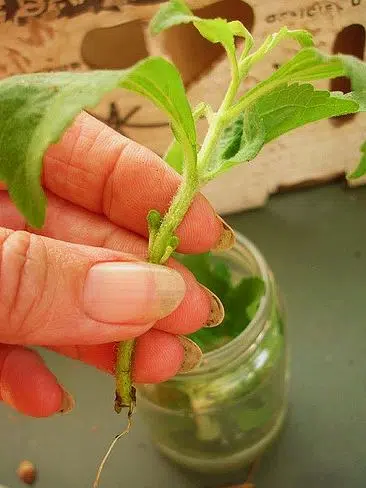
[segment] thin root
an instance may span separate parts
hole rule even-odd
[[[95,480],[93,484],[93,488],[98,488],[100,480],[101,475],[104,468],[104,466],[110,455],[117,442],[124,436],[128,434],[130,432],[132,424],[132,420],[133,408],[131,408],[128,413],[128,421],[126,429],[115,437],[102,460],[99,466]]]

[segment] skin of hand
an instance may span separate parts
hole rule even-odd
[[[117,342],[137,337],[133,368],[133,378],[136,383],[152,383],[167,380],[181,370],[195,365],[198,349],[180,337],[212,322],[212,297],[183,266],[171,259],[166,267],[146,263],[147,251],[147,214],[151,207],[164,214],[180,182],[180,177],[154,153],[119,134],[86,113],[82,113],[57,144],[50,147],[44,157],[42,181],[48,200],[46,223],[41,230],[30,228],[11,202],[4,185],[0,186],[0,400],[26,415],[44,417],[71,410],[74,400],[47,367],[38,353],[28,346],[42,346],[94,366],[109,373],[114,374]],[[179,251],[185,253],[201,253],[221,246],[227,229],[205,198],[199,193],[177,232],[180,242]]]

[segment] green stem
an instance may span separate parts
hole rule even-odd
[[[198,156],[198,172],[200,176],[201,182],[205,182],[205,177],[212,154],[216,146],[220,136],[227,123],[227,118],[226,114],[232,105],[237,93],[240,81],[238,65],[235,55],[228,52],[228,56],[231,64],[231,72],[232,78],[229,87],[222,103],[218,111],[214,116],[205,138]]]
[[[167,213],[163,219],[161,226],[153,242],[150,253],[149,262],[157,264],[165,264],[162,260],[170,238],[173,236],[176,229],[183,219],[191,204],[193,199],[199,188],[199,184],[197,176],[184,180],[177,193]]]
[[[256,100],[260,97],[277,87],[287,82],[287,79],[278,79],[271,82],[264,83],[260,83],[250,90],[234,105],[231,108],[226,115],[228,120],[233,120],[238,116],[250,105]]]
[[[173,201],[149,247],[149,251],[148,262],[156,264],[164,264],[175,247],[172,247],[170,253],[166,252],[170,245],[173,236],[177,228],[190,206],[195,195],[199,189],[199,181],[197,173],[196,155],[188,141],[184,147],[185,160],[183,180]],[[119,343],[117,354],[116,379],[116,388],[115,411],[120,414],[122,407],[128,407],[130,415],[134,409],[136,398],[135,396],[136,392],[132,382],[132,363],[135,341],[133,339]]]
[[[227,123],[227,114],[234,102],[240,81],[239,70],[235,53],[228,52],[231,65],[232,79],[225,97],[218,111],[213,117],[198,157],[198,162],[195,149],[182,133],[176,127],[177,139],[181,142],[185,159],[183,180],[167,212],[163,218],[159,227],[150,236],[148,262],[156,264],[164,264],[177,245],[177,240],[174,235],[177,228],[183,219],[202,183],[209,164],[210,159],[220,136]],[[129,340],[119,344],[117,356],[116,381],[116,393],[115,410],[119,413],[123,406],[127,406],[131,413],[135,404],[135,389],[132,383],[131,366],[135,340]]]
[[[123,342],[119,343],[118,347],[116,369],[115,375],[116,377],[116,384],[115,409],[116,413],[120,413],[123,407],[129,407],[129,415],[131,415],[136,401],[136,391],[132,383],[132,357],[135,344],[135,340],[128,340]]]

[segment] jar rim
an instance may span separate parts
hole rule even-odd
[[[236,351],[238,346],[242,349],[248,349],[263,329],[267,320],[268,315],[266,315],[272,300],[272,291],[270,273],[268,265],[262,254],[253,242],[239,232],[235,231],[236,241],[233,249],[245,249],[249,253],[254,260],[259,272],[257,276],[261,278],[265,285],[265,291],[262,297],[258,308],[253,318],[240,334],[223,346],[219,348],[204,354],[201,365],[193,370],[185,373],[181,373],[177,375],[169,381],[179,380],[192,378],[208,372],[212,367],[210,364],[219,362],[222,360],[225,361],[232,353]]]

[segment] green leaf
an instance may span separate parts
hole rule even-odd
[[[203,176],[203,180],[208,181],[225,172],[235,165],[254,159],[261,149],[265,141],[265,131],[264,126],[255,109],[248,109],[244,114],[240,114],[239,117],[226,127],[218,143],[214,154],[208,166],[207,174]]]
[[[308,31],[304,30],[291,30],[286,27],[282,27],[279,32],[271,34],[267,37],[259,49],[254,53],[246,59],[242,59],[242,67],[243,71],[247,71],[257,62],[261,60],[281,42],[287,39],[292,39],[298,42],[301,48],[313,47],[314,43],[312,36]]]
[[[324,54],[314,48],[304,48],[288,61],[269,77],[259,83],[245,94],[234,106],[232,109],[235,113],[239,111],[242,106],[247,106],[247,100],[255,100],[264,94],[269,92],[283,84],[288,84],[298,82],[306,82],[324,79],[330,79],[344,75],[347,71],[343,62],[339,57]]]
[[[353,94],[348,96],[356,100],[361,105],[366,106],[366,64],[355,57],[342,55],[327,55],[312,47],[301,49],[295,56],[285,63],[275,72],[268,78],[257,84],[246,96],[250,93],[253,97],[258,91],[269,91],[275,87],[285,83],[304,82],[335,78],[341,76],[348,76],[351,78]]]
[[[262,280],[256,277],[249,277],[241,280],[238,285],[231,285],[224,294],[218,295],[224,305],[225,311],[225,317],[223,323],[219,326],[215,328],[204,328],[188,336],[197,343],[204,352],[208,352],[224,345],[236,337],[243,332],[253,318],[257,310],[265,290],[265,286]],[[191,268],[194,274],[196,270]]]
[[[267,51],[268,53],[268,48],[273,49],[281,41],[285,39],[292,39],[298,42],[298,43],[302,48],[313,47],[314,43],[313,38],[311,33],[305,30],[291,30],[286,27],[282,27],[277,34],[270,36],[270,40],[267,47]]]
[[[184,162],[184,153],[181,144],[174,138],[166,153],[164,157],[165,162],[178,172],[179,174],[183,174]],[[193,117],[195,122],[199,119],[206,114],[210,113],[212,107],[202,102],[196,106],[193,112]],[[199,149],[197,144],[197,153]]]
[[[7,185],[10,196],[30,224],[40,228],[44,223],[46,199],[40,185],[40,180],[43,156],[49,145],[58,141],[64,131],[84,108],[95,107],[106,93],[118,87],[124,87],[147,97],[168,114],[179,140],[196,148],[196,136],[195,127],[191,111],[180,76],[175,67],[162,58],[148,58],[130,69],[121,71],[97,71],[85,73],[58,73],[23,75],[16,76],[0,81],[0,177]]]
[[[359,108],[358,112],[366,112],[366,89],[361,91],[352,92],[345,94],[345,98],[351,100],[355,101],[358,104]]]
[[[345,69],[345,74],[350,78],[351,82],[352,92],[346,95],[348,97],[356,101],[359,105],[359,111],[366,112],[366,63],[362,61],[355,57],[343,55],[338,55],[344,65]]]
[[[254,40],[251,34],[248,30],[242,23],[242,22],[235,20],[237,21],[232,21],[228,24],[234,36],[241,37],[245,39],[247,43],[246,48],[246,53],[250,50],[254,43]]]
[[[183,172],[184,159],[184,155],[181,144],[175,139],[174,139],[164,157],[165,162],[174,169],[180,174],[184,173]]]
[[[366,63],[352,56],[339,55],[345,66],[346,70],[346,74],[351,80],[352,92],[345,96],[358,103],[359,107],[359,111],[366,112]],[[352,180],[364,176],[366,173],[366,140],[361,147],[361,158],[356,169],[348,174],[347,175],[347,179]]]
[[[337,92],[331,93],[327,91],[315,90],[311,84],[301,84],[295,83],[290,85],[286,84],[280,86],[258,98],[251,106],[224,130],[213,158],[209,165],[207,179],[211,179],[228,170],[233,166],[254,159],[265,143],[277,138],[281,135],[306,124],[335,116],[359,112],[359,106],[357,102],[349,97]]]
[[[70,124],[83,107],[94,107],[105,93],[116,87],[122,74],[98,72],[90,77],[83,73],[76,75],[65,73],[45,75],[20,75],[0,81],[0,179],[6,182],[10,196],[31,225],[39,227],[43,224],[45,213],[45,197],[40,185],[40,178],[43,154],[50,144],[57,142],[63,132]]]
[[[243,131],[242,131],[240,143],[238,151],[234,154],[229,154],[225,151],[223,154],[223,158],[222,165],[220,169],[220,173],[226,171],[233,166],[240,163],[249,161],[255,158],[255,157],[263,146],[265,139],[265,132],[263,124],[255,108],[253,108],[246,111],[242,116]]]
[[[233,53],[235,49],[234,39],[234,35],[231,28],[229,24],[226,20],[219,18],[215,19],[198,19],[193,22],[195,26],[199,31],[201,35],[213,43],[221,43],[225,48],[229,52]]]
[[[228,300],[227,310],[230,315],[231,329],[235,334],[240,333],[242,329],[243,317],[245,312],[248,322],[252,320],[258,308],[260,302],[265,290],[264,282],[258,277],[251,277],[247,278],[243,278],[237,286],[231,290]]]
[[[152,57],[144,60],[128,70],[125,76],[121,81],[120,86],[140,94],[150,99],[160,108],[170,116],[175,133],[187,139],[192,146],[196,147],[196,133],[195,126],[190,105],[187,99],[184,86],[180,75],[175,66],[162,58],[158,57]],[[185,140],[180,139],[180,142],[185,142]]]
[[[275,81],[286,82],[306,82],[324,79],[331,79],[345,74],[345,65],[339,57],[324,54],[314,48],[305,48],[298,52],[294,57],[284,64],[266,80],[258,85],[257,86]]]
[[[223,259],[207,253],[199,255],[176,255],[177,259],[189,269],[195,276],[197,280],[211,290],[219,297],[223,304],[226,312],[224,321],[219,327],[213,328],[204,328],[188,336],[193,339],[201,348],[205,352],[213,350],[223,345],[231,340],[241,333],[251,321],[258,307],[265,290],[264,282],[259,277],[247,277],[242,279],[238,284],[234,284],[229,267]]]
[[[152,34],[156,35],[165,30],[177,25],[186,23],[190,23],[196,18],[189,8],[186,5],[183,1],[179,0],[171,0],[163,4],[152,19],[150,23],[150,30]]]
[[[336,55],[342,62],[345,67],[345,73],[351,80],[351,86],[353,92],[361,92],[365,93],[366,89],[366,63],[355,57],[346,55]]]
[[[217,261],[219,262],[214,262],[213,265],[212,270],[215,276],[223,283],[225,283],[225,291],[231,287],[231,274],[229,269],[226,263],[222,261]],[[219,294],[223,293],[220,291],[218,291]]]
[[[177,254],[177,259],[189,269],[193,272],[197,280],[202,284],[211,290],[217,295],[221,297],[225,296],[227,292],[231,287],[231,275],[225,263],[212,257],[211,253],[203,253],[205,254],[193,255],[183,255]],[[223,268],[227,268],[224,271]]]
[[[222,136],[218,144],[219,157],[224,160],[229,159],[237,154],[239,150],[241,145],[241,141],[244,129],[243,124],[243,115],[241,114],[235,121],[224,129]]]
[[[316,90],[311,84],[301,84],[295,83],[290,85],[283,85],[258,99],[255,105],[256,113],[261,120],[265,131],[265,142],[268,142],[291,130],[309,123],[336,116],[357,112],[359,108],[358,104],[354,101],[345,97],[342,93]]]
[[[227,20],[221,18],[211,19],[202,19],[194,15],[184,2],[180,0],[171,0],[162,6],[150,22],[150,29],[153,34],[157,34],[167,29],[177,25],[191,23],[197,28],[201,35],[213,43],[221,43],[229,54],[234,54],[235,50],[234,38],[237,36],[245,38],[251,47],[253,41],[249,31],[245,28],[241,22],[237,21],[228,22]]]
[[[352,179],[356,179],[365,175],[366,173],[366,140],[360,148],[361,152],[361,158],[359,163],[356,169],[352,172],[347,175],[347,179],[352,180]]]
[[[282,27],[279,32],[269,35],[264,42],[261,48],[263,50],[263,54],[267,54],[277,46],[281,42],[286,39],[292,39],[298,42],[298,43],[302,48],[313,47],[314,43],[311,33],[305,30],[291,30],[286,27]]]

